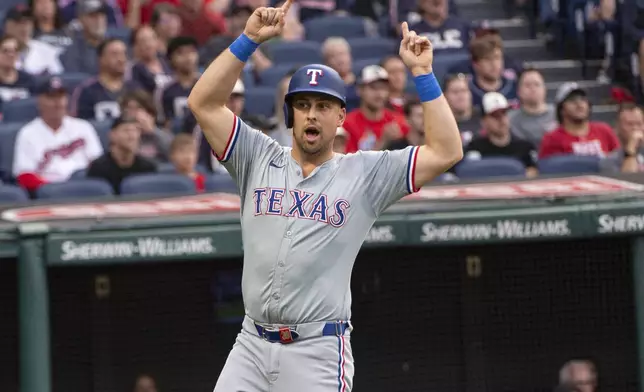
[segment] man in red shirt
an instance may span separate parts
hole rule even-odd
[[[385,107],[389,99],[389,78],[386,70],[378,65],[372,65],[364,68],[358,81],[358,93],[360,97],[360,107],[347,114],[346,119],[343,126],[348,135],[346,149],[347,154],[361,150],[380,150],[390,142],[404,137],[407,133],[409,128],[403,116]]]
[[[590,113],[590,106],[586,92],[576,82],[564,83],[558,90],[555,99],[557,106],[557,116],[560,126],[551,132],[545,135],[540,145],[539,158],[545,158],[556,155],[564,155],[571,154],[604,157],[609,153],[619,148],[620,144],[617,137],[609,125],[605,123],[589,121]]]
[[[200,46],[204,44],[213,36],[223,34],[226,30],[225,18],[222,14],[208,10],[203,0],[181,0],[177,9],[182,21],[182,35],[194,37]]]

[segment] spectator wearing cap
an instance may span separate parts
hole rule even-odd
[[[133,119],[137,121],[141,133],[139,154],[146,158],[159,162],[164,162],[168,161],[170,144],[172,140],[172,135],[168,132],[159,128],[156,123],[157,114],[155,106],[153,102],[152,96],[142,89],[136,89],[125,93],[121,98],[119,102],[122,115]]]
[[[180,0],[177,9],[182,21],[182,35],[187,36],[194,37],[199,45],[203,45],[213,36],[223,34],[226,30],[225,18],[221,13],[210,11],[205,5],[203,0]]]
[[[497,92],[501,94],[513,104],[517,100],[516,91],[516,80],[504,77],[504,65],[502,49],[502,41],[498,35],[485,35],[476,38],[471,42],[469,47],[474,73],[470,81],[470,89],[472,93],[473,107],[481,108],[482,98],[487,92]]]
[[[0,114],[1,112],[2,103],[17,99],[24,99],[30,97],[34,90],[35,86],[35,80],[33,76],[23,71],[16,69],[16,65],[18,54],[18,43],[16,39],[8,36],[2,36],[0,39]]]
[[[182,30],[182,22],[177,10],[173,5],[164,3],[155,5],[151,20],[151,26],[156,32],[158,39],[158,49],[160,53],[165,54],[167,50],[167,44],[172,39],[179,36]]]
[[[68,27],[72,30],[77,30],[81,28],[78,18],[79,13],[79,9],[84,7],[86,2],[92,2],[95,0],[58,0],[64,22],[68,24]],[[124,26],[124,22],[123,15],[118,5],[115,0],[99,0],[106,6],[105,10],[108,26],[120,27]]]
[[[612,173],[624,172],[625,173],[638,173],[644,171],[644,146],[642,142],[644,139],[644,112],[642,108],[633,103],[624,103],[618,108],[616,131],[622,146],[623,147],[612,152],[607,158],[602,161],[602,171]]]
[[[151,94],[156,90],[162,88],[172,80],[172,70],[164,56],[159,51],[159,40],[155,31],[150,26],[144,25],[133,30],[131,37],[131,43],[133,55],[135,61],[130,72],[130,78],[138,83],[140,86]]]
[[[503,47],[501,49],[503,56],[503,62],[504,68],[503,75],[509,79],[517,79],[518,75],[520,75],[523,70],[522,65],[513,59],[503,51]],[[448,72],[450,74],[457,74],[461,73],[469,76],[474,74],[474,71],[471,58],[466,60],[460,61],[449,67]],[[502,43],[502,38],[499,31],[497,29],[485,28],[477,28],[474,35],[474,39],[487,35],[495,35]]]
[[[157,91],[155,95],[160,124],[164,124],[166,129],[170,129],[174,119],[183,119],[187,113],[187,98],[200,75],[198,68],[198,49],[196,40],[191,37],[180,36],[174,39],[168,44],[167,57],[173,72],[173,80]]]
[[[71,37],[67,36],[64,30],[65,24],[56,0],[28,0],[28,5],[32,12],[34,23],[34,38],[39,41],[44,42],[57,48],[62,52],[72,43]]]
[[[99,67],[98,77],[91,78],[81,84],[73,93],[70,112],[77,117],[90,120],[94,119],[100,121],[120,116],[119,100],[126,92],[138,87],[135,82],[126,80],[127,57],[127,49],[125,43],[118,39],[106,39],[97,48]]]
[[[509,113],[511,127],[516,137],[529,141],[536,147],[540,145],[544,135],[550,131],[557,127],[554,107],[546,103],[546,89],[543,76],[539,70],[535,69],[527,69],[521,75],[518,81],[518,89],[519,107]]]
[[[409,128],[406,136],[402,138],[389,142],[389,144],[385,146],[385,149],[390,150],[396,150],[403,149],[409,146],[418,146],[424,144],[424,124],[422,104],[417,98],[410,100],[405,103],[404,112]]]
[[[491,92],[484,95],[482,102],[483,116],[481,120],[481,124],[483,128],[482,134],[476,137],[469,143],[465,149],[465,159],[470,160],[477,160],[483,158],[504,157],[513,158],[523,163],[526,168],[526,177],[535,177],[538,173],[536,167],[536,157],[537,153],[535,147],[529,142],[514,137],[510,129],[510,124],[507,113],[511,108],[507,100],[502,94],[495,92]]]
[[[404,108],[407,97],[406,96],[405,91],[407,84],[407,69],[401,59],[398,55],[391,55],[386,57],[382,60],[380,65],[387,71],[389,78],[389,107],[400,114],[404,114]]]
[[[25,5],[20,4],[9,9],[5,17],[4,28],[4,33],[8,36],[15,38],[18,42],[20,55],[17,64],[17,68],[33,75],[51,74],[49,75],[59,74],[63,72],[63,68],[58,58],[58,49],[44,42],[33,39],[34,29],[33,17],[30,10]]]
[[[80,29],[71,31],[72,43],[61,55],[60,59],[64,66],[67,72],[77,72],[95,75],[99,70],[97,49],[105,41],[107,29],[106,5],[101,0],[84,0],[78,6],[78,20],[80,25]]]
[[[347,154],[361,150],[380,150],[390,142],[404,137],[407,133],[409,128],[403,116],[385,107],[389,98],[389,83],[387,71],[377,65],[373,65],[363,68],[359,80],[360,107],[347,114],[346,119],[343,125],[348,134],[347,147]]]
[[[346,101],[347,112],[359,107],[360,99],[357,94],[356,83],[356,76],[353,71],[353,62],[350,45],[347,40],[341,37],[328,37],[323,43],[321,49],[322,55],[326,65],[334,69],[342,78],[346,86]]]
[[[67,116],[68,96],[67,89],[58,77],[50,77],[37,88],[39,116],[19,129],[14,148],[13,174],[19,184],[29,191],[35,191],[42,183],[66,181],[75,171],[84,169],[95,159],[104,152],[95,130],[90,123],[84,120]]]
[[[457,74],[455,75],[448,75],[445,79],[443,88],[444,94],[448,103],[457,122],[461,135],[463,145],[469,143],[473,137],[480,129],[480,116],[474,112],[472,104],[472,96],[469,87],[468,80],[464,74]]]
[[[157,170],[155,163],[139,154],[141,132],[138,121],[132,117],[122,116],[114,119],[109,135],[109,139],[110,145],[109,150],[92,162],[87,171],[86,176],[90,178],[96,178],[106,180],[113,188],[115,194],[119,194],[122,181],[129,176],[139,174],[152,173]]]
[[[160,4],[168,4],[172,6],[177,6],[180,0],[117,0],[117,3],[124,17],[124,22],[126,26],[132,29],[135,29],[142,25],[148,24],[152,19],[155,7]]]
[[[448,0],[418,0],[418,9],[422,19],[417,23],[411,25],[409,29],[415,31],[420,35],[425,36],[431,41],[434,53],[438,55],[442,53],[452,53],[466,50],[469,43],[471,32],[471,25],[466,21],[458,17],[449,14],[449,7]]]
[[[596,156],[603,158],[620,147],[619,140],[609,125],[605,123],[590,121],[590,105],[586,91],[573,81],[561,85],[556,94],[556,115],[560,126],[544,136],[539,149],[539,158],[545,158],[556,155],[565,155],[570,154]]]

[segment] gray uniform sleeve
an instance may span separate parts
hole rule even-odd
[[[362,156],[365,175],[364,184],[367,197],[373,208],[377,216],[387,208],[405,196],[419,190],[414,187],[414,179],[416,162],[419,146],[410,146],[404,149],[389,151],[371,151],[359,152]]]
[[[217,159],[236,180],[242,196],[244,196],[250,179],[253,167],[257,165],[268,164],[269,159],[282,149],[279,144],[272,139],[261,132],[252,128],[242,121],[239,117],[235,116],[232,131],[222,156],[219,156],[213,153]]]

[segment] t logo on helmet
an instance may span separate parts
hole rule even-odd
[[[312,85],[318,85],[318,77],[323,75],[323,71],[320,69],[308,69],[307,71],[307,75],[311,77],[310,78],[309,84]]]

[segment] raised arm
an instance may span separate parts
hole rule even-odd
[[[461,159],[463,155],[462,142],[456,120],[441,90],[439,83],[432,71],[433,50],[429,38],[418,36],[415,31],[410,31],[405,21],[401,27],[403,36],[399,51],[400,56],[413,75],[417,90],[422,101],[425,139],[425,143],[418,149],[414,174],[413,185],[416,190],[447,170]]]
[[[257,8],[247,22],[244,32],[233,44],[213,61],[202,75],[192,90],[188,100],[188,105],[217,157],[223,157],[233,130],[235,122],[233,113],[227,108],[226,104],[246,62],[262,42],[281,34],[285,22],[284,16],[290,7],[292,0],[288,0],[281,8]]]

